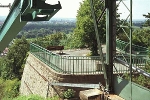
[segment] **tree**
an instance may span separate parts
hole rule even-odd
[[[95,33],[93,20],[90,6],[89,0],[84,0],[83,3],[80,3],[80,7],[77,13],[77,17],[76,28],[74,30],[74,40],[73,38],[74,44],[78,47],[82,47],[86,45],[88,46],[91,51],[92,56],[93,55],[97,55],[98,54],[97,49],[98,49],[97,44],[96,36]],[[103,17],[101,21],[99,23],[98,28],[100,33],[99,35],[102,42],[105,42],[105,17]],[[104,8],[104,6],[101,2],[100,4],[100,0],[94,0],[93,3],[94,3],[94,7],[97,18],[99,17],[101,13],[103,8]]]
[[[150,13],[146,14],[148,15],[144,14],[143,15],[146,19],[147,17],[146,23],[145,21],[144,26],[150,26]]]
[[[54,46],[55,45],[56,46],[61,45],[65,45],[66,38],[67,38],[65,33],[59,32],[55,33],[42,37],[39,37],[36,39],[32,41],[32,42],[41,46],[45,48],[48,46]]]
[[[150,40],[149,42],[150,38],[150,29],[146,28],[147,29],[137,29],[133,31],[133,36],[132,40],[133,38],[133,43],[137,45],[147,47],[147,49],[150,44]]]
[[[50,35],[49,36],[49,40],[51,45],[59,45],[60,41],[62,38],[62,34],[60,33],[55,33]]]
[[[3,69],[1,69],[3,72],[1,74],[2,77],[6,79],[11,79],[16,78],[21,79],[21,78],[23,71],[23,65],[25,62],[25,58],[27,57],[27,53],[29,50],[29,44],[25,38],[24,37],[20,39],[16,39],[9,49],[9,51],[4,61],[3,60],[3,64],[1,65]]]

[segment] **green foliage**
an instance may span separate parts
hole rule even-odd
[[[150,73],[150,61],[147,61],[147,64],[144,69],[146,72]]]
[[[48,46],[53,46],[64,45],[62,46],[66,45],[67,37],[68,36],[64,33],[60,32],[52,34],[46,36],[42,38],[42,37],[35,39],[30,40],[30,42],[32,42],[41,46],[45,48]]]
[[[149,78],[144,76],[140,74],[141,75],[133,75],[132,78],[133,76],[132,81],[142,86],[150,89],[150,79]],[[125,77],[125,79],[129,80],[130,78],[128,74],[126,74]]]
[[[117,28],[116,37],[121,40],[128,42],[129,40],[128,36],[129,38],[130,29],[127,27],[123,27],[125,28],[120,27],[120,25],[125,26],[129,26],[129,22],[125,20],[119,20],[118,18],[117,25],[118,25]]]
[[[22,96],[20,95],[19,94],[20,81],[18,79],[8,80],[4,80],[4,79],[0,77],[0,100],[58,100],[59,97],[57,96],[55,96],[51,98],[46,98],[46,99],[37,95]]]
[[[143,26],[147,26],[145,27],[150,26],[150,14],[149,12],[146,16],[146,14],[142,15],[146,18],[147,18],[147,19]]]
[[[80,4],[80,7],[77,13],[77,18],[76,27],[74,31],[73,38],[74,36],[73,40],[72,40],[76,48],[77,47],[84,47],[86,44],[88,48],[89,47],[92,53],[92,55],[96,55],[98,54],[97,51],[98,47],[97,49],[97,42],[96,38],[94,25],[93,20],[93,19],[89,2],[89,0],[84,0],[83,3]],[[99,31],[100,31],[99,35],[102,42],[105,42],[105,36],[106,38],[105,31],[105,18],[104,16],[100,22],[99,22],[100,24],[98,26]],[[98,18],[101,13],[103,8],[104,8],[104,6],[101,2],[100,4],[100,0],[94,0],[94,7],[97,18]]]
[[[6,57],[1,58],[0,61],[1,62],[0,65],[0,76],[4,78],[5,79],[11,79],[16,78],[21,79],[21,78],[23,71],[24,66],[23,66],[25,63],[25,58],[28,56],[27,53],[29,50],[29,44],[25,38],[21,38],[23,39],[16,39],[13,44],[9,47],[9,51]]]
[[[60,45],[61,41],[62,40],[66,38],[66,34],[62,33],[54,33],[56,34],[52,34],[48,37],[50,42],[50,45]]]
[[[9,80],[5,80],[1,78],[0,79],[0,100],[11,100],[11,98],[14,98],[18,96],[19,95],[19,91],[20,81],[17,79]]]
[[[69,89],[65,91],[64,91],[62,95],[64,99],[66,99],[73,98],[75,95],[75,91],[73,89]]]
[[[12,69],[13,63],[12,65],[13,62],[9,59],[6,57],[4,57],[0,59],[0,63],[1,61],[0,66],[1,66],[0,69],[0,76],[4,78],[5,79],[13,79],[14,77],[14,73],[12,73]]]
[[[18,33],[17,38],[21,38],[19,37],[24,36],[27,38],[35,38],[44,37],[51,34],[60,32],[68,34],[68,33],[73,32],[73,30],[75,27],[75,20],[69,21],[71,20],[68,20],[64,19],[66,20],[60,19],[62,20],[52,20],[49,22],[45,22],[31,23],[26,25],[20,33],[19,31],[19,35]]]
[[[2,100],[4,93],[4,78],[3,80],[0,76],[0,100]]]
[[[132,40],[134,44],[146,47],[150,46],[150,29],[146,28],[148,29],[137,29],[134,31],[133,32],[133,40]]]
[[[141,74],[137,75],[139,74],[135,75],[137,74],[133,75],[132,76],[132,81],[138,84],[150,89],[150,78],[147,77]],[[144,69],[143,67],[143,70],[149,73],[150,73],[150,63],[148,63],[145,67]],[[125,74],[125,79],[128,79],[129,81],[130,77],[129,74]]]
[[[44,98],[37,95],[30,95],[28,96],[17,96],[19,97],[12,99],[15,100],[59,100],[59,97],[57,96],[50,98]]]
[[[144,28],[142,29],[134,29],[132,35],[132,40],[133,44],[141,46],[146,47],[148,48],[150,45],[150,29],[148,28]],[[120,33],[117,35],[117,39],[118,37],[119,39],[124,41],[129,42],[129,40],[127,36],[125,35],[128,35],[124,33]],[[128,33],[131,33],[129,32],[125,31]]]
[[[80,41],[80,37],[76,38],[78,37],[73,33],[69,33],[71,34],[67,34],[66,42],[64,43],[66,43],[66,47],[64,48],[71,49],[77,48],[81,48],[85,47],[83,42]]]

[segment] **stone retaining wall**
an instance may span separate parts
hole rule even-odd
[[[98,84],[100,82],[104,85],[105,85],[103,75],[97,74],[99,75],[70,75],[62,74],[58,73],[53,70],[48,66],[35,57],[34,55],[30,54],[29,55],[26,62],[22,78],[21,83],[20,89],[20,93],[23,95],[33,94],[37,94],[42,96],[45,97],[51,97],[57,94],[60,95],[61,92],[71,87],[66,87],[54,86],[48,85],[52,82],[72,83],[93,83]],[[77,98],[79,95],[79,91],[83,90],[87,90],[86,89],[80,88],[71,88],[73,89],[77,92],[76,93]]]

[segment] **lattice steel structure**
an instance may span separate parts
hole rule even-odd
[[[106,82],[106,89],[111,92],[113,92],[113,60],[115,56],[116,50],[115,44],[116,40],[116,1],[114,0],[104,0],[106,1],[102,1],[102,3],[105,3],[105,7],[102,12],[99,18],[100,20],[102,16],[103,18],[104,13],[106,13],[106,53],[107,51],[106,56],[106,62],[104,65],[103,55],[100,41],[98,34],[99,34],[98,29],[98,28],[95,28],[96,35],[99,48],[100,54],[102,60],[102,64],[104,71],[104,75]],[[95,13],[94,11],[93,0],[90,0],[92,15],[93,15],[94,23],[95,27],[98,27],[98,24],[100,24],[96,19]]]
[[[130,79],[130,94],[129,98],[133,99],[132,98],[132,75],[134,66],[133,68],[132,63],[132,45],[133,47],[132,38],[133,29],[132,12],[133,0],[129,0],[129,7],[125,4],[123,0],[117,0],[119,1],[113,0],[101,0],[101,2],[105,4],[105,7],[102,12],[99,18],[98,19],[101,19],[101,16],[102,18],[105,13],[106,15],[106,62],[105,64],[103,59],[102,62],[104,63],[102,63],[104,71],[104,75],[106,82],[106,88],[110,93],[114,93],[117,90],[114,84],[114,75],[113,73],[114,63],[117,58],[116,57],[116,34],[119,29],[122,29],[123,31],[126,35],[129,40],[127,41],[129,41],[128,46],[129,44],[129,55],[130,61],[129,61]],[[118,25],[117,24],[117,13],[118,7],[120,4],[121,3],[125,6],[129,13],[126,18],[126,19],[122,21],[123,22]],[[99,45],[100,56],[103,58],[103,56],[100,40],[98,34],[99,34],[98,29],[98,21],[95,15],[94,9],[93,0],[90,0],[92,14],[93,16],[95,28],[95,31],[97,35],[97,41]],[[145,75],[149,76],[150,74],[146,72],[142,73],[142,70],[141,72],[144,76]],[[129,32],[128,32],[123,28],[128,28]],[[128,22],[128,24],[125,23]]]

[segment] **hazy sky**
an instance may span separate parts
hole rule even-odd
[[[79,8],[80,2],[82,2],[82,0],[46,0],[47,3],[53,4],[57,4],[58,2],[59,1],[60,1],[62,8],[63,9],[59,9],[61,10],[55,14],[54,17],[60,18],[64,17],[62,18],[75,18],[77,13],[77,11]],[[3,15],[7,16],[9,12],[9,9],[7,8],[0,8],[0,16]],[[0,0],[0,3],[4,5],[8,5],[10,2],[12,4],[14,0]]]
[[[79,9],[80,2],[82,2],[82,0],[59,0],[61,2],[62,8],[58,13],[53,16],[55,17],[60,18],[64,17],[62,18],[75,18],[77,14],[77,10]],[[148,14],[146,13],[150,12],[150,0],[133,0],[133,19],[141,19],[145,18],[143,16],[143,14]],[[121,16],[121,18],[126,18],[128,16],[129,12],[125,7],[123,4],[124,3],[121,3],[118,11],[120,12],[118,13],[122,13]],[[3,15],[7,16],[7,15],[9,11],[9,9],[7,8],[0,8],[0,16]],[[0,3],[4,5],[8,5],[9,3],[13,3],[14,0],[1,0]],[[58,0],[48,0],[46,1],[50,3],[50,4],[54,4],[58,3]],[[123,0],[123,1],[129,8],[130,2],[129,4],[130,0]]]
[[[143,17],[144,19],[143,14],[147,14],[149,12],[150,14],[150,0],[132,0],[133,2],[133,12],[132,10],[133,19],[143,19]],[[124,20],[129,14],[129,11],[127,9],[123,4],[122,2],[119,6],[120,6],[119,9],[118,13],[119,12],[122,13],[121,16]],[[130,0],[123,0],[124,3],[129,7],[130,7]]]

